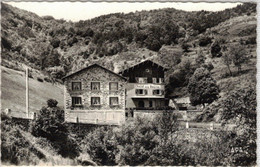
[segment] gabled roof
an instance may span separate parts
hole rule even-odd
[[[96,64],[93,64],[80,70],[70,74],[62,78],[62,80],[63,80],[76,74],[83,71],[95,66],[99,67],[117,76],[123,79],[128,80],[126,78],[110,70],[109,70],[106,68],[100,65]]]
[[[125,69],[119,72],[119,74],[125,73],[124,72],[134,68],[143,64],[148,63],[149,63],[158,67],[164,68],[162,69],[165,71],[169,70],[168,69],[160,65],[157,65],[159,64],[152,62],[154,61],[148,60],[146,60],[133,66],[127,69]]]

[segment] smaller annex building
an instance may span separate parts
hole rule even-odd
[[[64,84],[64,98],[65,122],[72,123],[99,124],[119,125],[125,122],[125,86],[127,79],[122,76],[111,71],[97,64],[92,65],[87,67],[69,75],[63,78]]]

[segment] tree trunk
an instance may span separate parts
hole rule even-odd
[[[232,76],[232,72],[229,65],[227,65],[230,75]]]

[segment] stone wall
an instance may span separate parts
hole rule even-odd
[[[124,121],[125,113],[125,86],[126,80],[113,73],[98,66],[93,66],[82,71],[67,78],[64,83],[65,87],[64,89],[65,111],[65,121],[70,122],[76,122],[78,120],[84,123],[88,122],[93,123],[103,120],[103,122],[109,123],[110,122],[120,122]],[[82,106],[78,107],[72,107],[72,97],[77,96],[82,98]],[[91,97],[100,97],[101,105],[97,106],[91,106]],[[80,91],[76,91],[72,90],[72,82],[79,82],[80,80],[82,89]],[[109,82],[118,82],[118,90],[111,92],[109,89]],[[109,101],[109,97],[118,97],[118,105],[114,106],[110,106]],[[100,82],[100,90],[91,90],[91,82]],[[110,121],[106,119],[111,117],[107,116],[113,111],[117,111],[115,114],[114,112]]]

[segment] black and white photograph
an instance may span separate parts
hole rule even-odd
[[[257,13],[258,1],[235,1],[225,2],[211,1],[197,2],[191,1],[141,1],[115,1],[111,2],[99,1],[40,1],[8,1],[1,2],[1,165],[6,166],[257,166]]]

